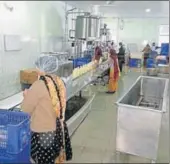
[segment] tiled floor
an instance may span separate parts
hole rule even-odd
[[[134,72],[122,77],[119,82],[119,89],[117,93],[113,95],[109,95],[104,92],[108,89],[102,86],[99,91],[97,87],[92,86],[93,91],[96,92],[96,96],[93,102],[91,111],[85,120],[77,130],[72,137],[72,141],[73,151],[74,155],[71,163],[116,163],[115,147],[116,131],[116,127],[117,111],[114,103],[117,99],[119,97],[128,89],[139,75],[139,73],[134,73]],[[167,112],[163,118],[160,139],[158,154],[158,158],[157,162],[162,162],[169,163],[169,137],[168,122],[169,120]],[[120,157],[123,162],[130,163],[147,162],[149,161],[137,157],[126,155],[121,155]]]

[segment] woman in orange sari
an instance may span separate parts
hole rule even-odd
[[[108,92],[106,93],[115,93],[118,87],[118,81],[120,73],[118,61],[118,58],[115,50],[114,49],[110,49],[110,72],[109,79]]]

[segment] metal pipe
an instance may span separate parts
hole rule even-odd
[[[69,10],[67,10],[67,2],[65,2],[65,36],[64,43],[65,41],[64,46],[65,48],[66,46],[66,44],[69,37],[68,34],[68,14],[69,12],[74,13],[72,11],[78,8],[73,8]]]
[[[66,11],[69,12],[70,12],[78,8],[75,8],[77,7],[73,8],[69,10]]]
[[[66,47],[67,35],[67,22],[66,13],[65,16],[65,33],[64,38],[65,36],[64,41],[64,42],[63,46]],[[65,14],[67,10],[67,3],[65,1]],[[63,48],[63,47],[62,46],[62,48]]]
[[[70,12],[70,11],[66,13],[67,17],[69,14],[81,14],[90,15],[90,13],[88,12]]]

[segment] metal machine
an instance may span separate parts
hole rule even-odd
[[[76,17],[75,21],[75,38],[74,43],[75,43],[74,47],[75,51],[75,58],[78,57],[83,57],[84,55],[84,51],[88,50],[87,43],[85,48],[83,48],[84,46],[84,42],[94,41],[100,37],[100,19],[99,17],[90,15],[90,13],[85,13],[82,15],[80,15]]]
[[[100,29],[100,38],[102,42],[107,42],[111,41],[110,29],[108,27],[107,29],[107,24],[103,24],[105,25]]]

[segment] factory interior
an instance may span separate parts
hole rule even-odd
[[[169,46],[169,1],[0,1],[0,163],[32,163],[43,164],[66,163],[169,163]]]

